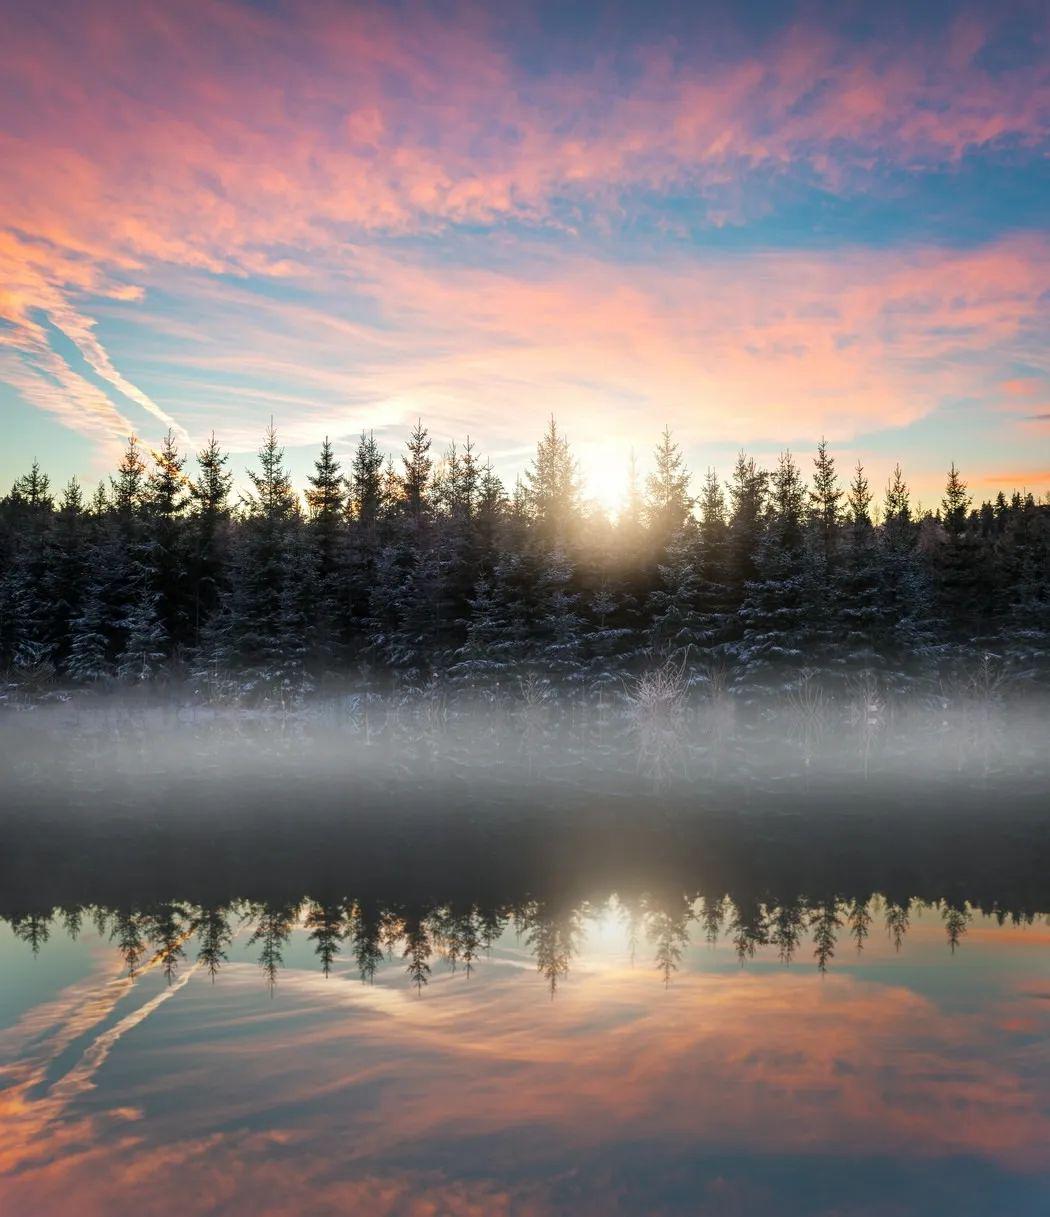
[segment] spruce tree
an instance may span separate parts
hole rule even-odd
[[[666,560],[659,565],[659,585],[649,597],[649,613],[652,651],[659,662],[672,661],[679,664],[695,664],[704,635],[703,623],[698,608],[699,567],[701,563],[697,529],[686,525],[677,531],[666,548]]]
[[[957,644],[970,643],[977,647],[992,645],[990,620],[996,606],[988,593],[993,580],[991,547],[982,538],[978,530],[968,527],[968,513],[972,499],[953,461],[947,479],[941,514],[944,535],[935,549],[934,573],[939,612],[943,618],[952,641]]]
[[[821,438],[814,462],[813,486],[809,494],[811,517],[818,534],[825,564],[829,567],[833,560],[842,511],[841,506],[843,493],[839,485],[834,459],[829,452],[826,440]]]
[[[430,506],[429,493],[433,461],[430,456],[431,441],[427,429],[422,426],[422,420],[418,420],[406,444],[406,451],[402,458],[404,470],[401,479],[406,513],[411,522],[418,527],[429,514]]]
[[[706,474],[698,503],[699,515],[699,584],[696,603],[702,625],[701,644],[704,648],[719,647],[733,634],[731,615],[734,603],[730,582],[730,538],[724,490],[715,470],[711,467]]]
[[[646,522],[654,535],[658,547],[667,543],[668,539],[679,531],[691,514],[693,500],[690,494],[690,474],[678,445],[672,438],[670,430],[666,425],[654,453],[655,469],[647,478],[644,510]]]
[[[66,670],[71,680],[79,684],[98,684],[107,680],[113,673],[108,655],[107,622],[106,608],[101,588],[97,582],[91,585],[85,594],[80,611],[73,619],[70,626],[69,654],[66,664]]]
[[[144,494],[146,489],[147,467],[136,436],[131,434],[128,439],[116,477],[110,479],[112,497],[111,505],[122,524],[127,527],[137,518],[142,507]]]
[[[769,474],[757,468],[754,459],[740,452],[729,485],[731,506],[730,527],[730,576],[741,595],[744,584],[755,576],[758,552],[764,535],[764,518]]]
[[[188,500],[187,481],[183,472],[185,458],[179,453],[173,432],[169,430],[164,438],[160,451],[153,454],[154,466],[147,478],[143,495],[144,535],[150,552],[149,560],[158,620],[166,637],[174,647],[190,641],[190,592],[186,578],[187,567],[186,536],[182,523]]]
[[[73,619],[81,612],[92,573],[90,562],[90,521],[85,510],[83,496],[79,483],[74,477],[64,490],[58,508],[51,520],[45,542],[45,594],[48,607],[50,635],[54,647],[53,654],[56,665],[61,669],[68,662]]]
[[[942,501],[942,517],[945,530],[950,537],[958,537],[966,530],[967,516],[972,499],[967,492],[967,487],[953,461],[949,470],[944,497]]]
[[[123,683],[144,684],[156,678],[162,671],[169,639],[161,618],[160,604],[161,596],[155,589],[155,568],[146,561],[140,560],[135,567],[134,588],[129,609],[121,624],[124,631],[123,647],[117,660],[116,675]]]
[[[526,507],[541,536],[548,541],[564,540],[572,533],[578,521],[580,508],[581,482],[578,464],[572,456],[567,439],[560,433],[552,415],[543,438],[538,443],[535,457],[526,475]]]
[[[188,599],[192,641],[195,647],[200,647],[203,629],[213,620],[226,587],[231,512],[230,501],[233,478],[227,467],[230,456],[220,450],[213,432],[207,444],[197,455],[198,476],[189,483],[190,506],[188,576],[190,587]]]
[[[313,475],[308,478],[309,487],[305,496],[309,512],[308,533],[312,565],[312,577],[316,582],[317,598],[313,614],[315,623],[313,646],[315,660],[322,665],[331,664],[342,650],[349,629],[352,606],[347,590],[349,554],[345,516],[346,494],[341,467],[326,436]]]
[[[284,462],[284,455],[272,421],[258,454],[260,469],[248,471],[252,489],[243,499],[244,516],[231,556],[228,588],[224,594],[222,608],[207,632],[207,670],[220,671],[237,677],[242,695],[252,699],[286,699],[289,687],[288,671],[297,666],[298,637],[288,623],[296,611],[289,607],[289,583],[305,576],[298,552],[300,511]]]
[[[770,695],[790,685],[793,672],[806,665],[806,645],[812,602],[808,585],[811,574],[804,562],[806,489],[799,470],[789,452],[783,452],[770,478],[764,530],[755,561],[755,577],[748,583],[740,614],[744,633],[735,651],[741,678],[752,692]]]

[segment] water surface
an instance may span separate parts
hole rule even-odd
[[[1050,1207],[1050,937],[1046,832],[1031,808],[961,816],[942,807],[857,817],[836,807],[731,809],[704,815],[650,804],[634,811],[584,799],[568,817],[552,806],[411,808],[334,818],[285,801],[284,814],[219,821],[205,810],[168,817],[112,807],[91,817],[16,817],[7,824],[0,874],[0,1211],[13,1217],[244,1214],[812,1215],[1045,1214]]]

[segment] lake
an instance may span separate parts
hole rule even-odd
[[[814,791],[739,800],[602,791],[381,784],[353,805],[326,783],[181,789],[170,777],[160,797],[142,784],[8,808],[0,857],[0,1211],[7,1217],[195,1217],[209,1214],[530,1215],[1042,1215],[1050,1210],[1050,854],[1041,799],[925,789],[887,806]]]

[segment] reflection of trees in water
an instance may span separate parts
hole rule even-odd
[[[283,952],[297,921],[301,906],[299,902],[291,903],[283,902],[272,906],[264,903],[254,904],[252,912],[254,927],[248,940],[248,947],[260,945],[259,962],[272,994],[275,987],[279,971],[283,963]]]
[[[38,954],[41,948],[49,940],[51,918],[33,914],[11,919],[11,927],[16,937],[29,945],[34,955]]]
[[[128,975],[132,977],[136,976],[147,949],[141,915],[126,909],[119,909],[112,914],[112,928],[109,935],[116,944]]]
[[[309,938],[314,944],[316,954],[321,964],[323,974],[327,977],[340,950],[340,945],[346,934],[344,910],[341,900],[336,902],[327,901],[310,904],[305,919],[305,925]]]
[[[779,960],[785,964],[790,963],[796,954],[806,932],[807,912],[800,900],[789,900],[774,906],[767,916],[769,942],[776,948]]]
[[[148,908],[142,915],[143,930],[147,942],[152,948],[169,983],[174,980],[181,962],[185,957],[184,945],[193,932],[193,922],[191,910],[186,905],[174,902],[162,902]]]
[[[844,923],[839,915],[841,906],[836,898],[830,897],[819,901],[809,910],[809,925],[811,930],[813,945],[813,953],[818,969],[822,974],[826,972],[834,955],[839,931]]]
[[[384,916],[381,911],[371,906],[362,905],[355,902],[345,902],[347,925],[345,934],[351,941],[355,961],[362,980],[371,984],[384,957],[382,942]]]
[[[731,941],[738,959],[742,966],[746,961],[754,958],[759,947],[767,944],[768,938],[766,922],[766,910],[755,898],[738,903],[730,902],[731,909],[729,921]]]
[[[338,966],[343,944],[348,942],[355,970],[362,981],[372,982],[382,965],[397,962],[411,985],[421,992],[430,978],[435,957],[451,970],[469,973],[509,926],[532,956],[552,996],[567,977],[586,935],[588,921],[602,912],[602,906],[535,900],[504,906],[396,906],[329,897],[324,900],[233,901],[202,907],[179,901],[156,902],[142,909],[77,906],[10,916],[6,919],[16,937],[38,954],[59,924],[75,939],[86,916],[113,943],[130,978],[142,971],[146,959],[172,983],[188,954],[214,978],[227,963],[237,929],[244,929],[270,991],[275,989],[293,931],[302,930],[327,978]],[[954,955],[976,910],[968,902],[952,899],[930,902],[890,899],[880,895],[846,897],[835,895],[764,902],[757,897],[643,894],[629,899],[610,898],[624,930],[632,963],[643,945],[655,971],[667,985],[684,964],[694,924],[712,946],[729,944],[742,967],[768,947],[771,958],[788,965],[808,939],[817,969],[823,975],[830,967],[844,933],[861,953],[879,919],[895,949],[900,952],[915,912],[934,911],[942,921],[948,947]],[[1036,913],[994,909],[998,923],[1033,924]]]
[[[572,959],[578,951],[585,908],[559,910],[539,902],[533,902],[514,912],[515,928],[532,952],[537,964],[537,969],[546,981],[551,997],[555,995],[560,981],[568,976]]]
[[[198,909],[194,924],[198,945],[197,960],[207,971],[213,982],[221,966],[228,960],[228,950],[233,938],[227,907],[222,906]]]
[[[962,936],[966,933],[971,914],[969,910],[950,903],[946,903],[942,914],[951,951],[954,954]]]
[[[893,942],[896,951],[899,952],[910,925],[910,918],[911,900],[905,900],[901,903],[887,901],[885,905],[885,916],[887,932]]]
[[[687,897],[683,897],[673,908],[647,907],[641,929],[647,940],[653,947],[655,964],[666,985],[670,983],[671,976],[678,971],[690,940],[688,924],[696,915],[695,902]]]

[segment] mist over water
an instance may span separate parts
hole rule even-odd
[[[584,709],[525,695],[501,706],[340,694],[282,714],[107,694],[5,715],[0,733],[0,1210],[23,1217],[66,1217],[70,1193],[88,1217],[228,1213],[657,1214],[1043,1213],[1050,1198],[1050,1073],[1042,1047],[1050,1030],[1050,835],[1046,831],[1045,707],[1036,700],[959,696],[875,706],[866,722],[848,700],[811,697],[803,687],[772,703],[726,711],[715,699],[661,700],[659,681],[607,707]]]

